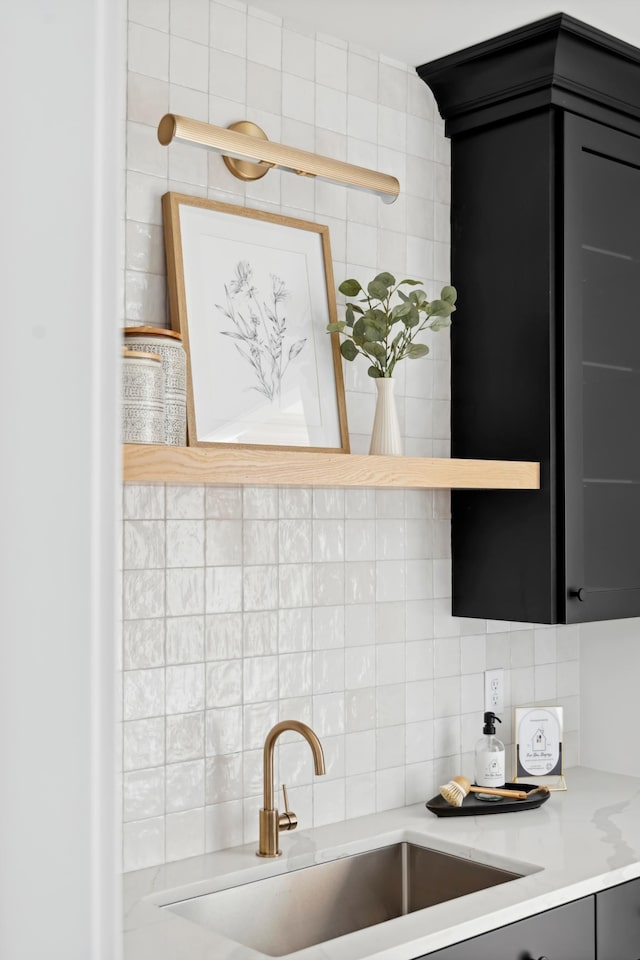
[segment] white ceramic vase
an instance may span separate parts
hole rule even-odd
[[[375,380],[377,391],[377,399],[369,453],[377,455],[402,455],[403,451],[395,397],[395,381],[391,378],[380,378]]]

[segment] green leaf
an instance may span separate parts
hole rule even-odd
[[[363,336],[369,339],[375,340],[386,339],[388,328],[387,320],[385,314],[379,311],[367,311],[367,312],[355,322],[353,330],[355,336]]]
[[[406,301],[403,303],[398,305],[393,308],[390,315],[392,322],[399,320],[411,314],[413,309],[415,309],[410,301]]]
[[[386,350],[384,346],[378,342],[366,341],[363,345],[363,350],[368,354],[375,357],[376,359],[383,360],[386,358]]]
[[[351,307],[354,312],[360,314],[360,315],[364,313],[364,309],[357,304],[355,302],[354,304],[350,304],[347,306]]]
[[[446,328],[450,326],[451,322],[449,318],[438,318],[430,325],[429,329],[435,332]]]
[[[341,343],[340,350],[341,354],[343,358],[349,361],[353,361],[358,354],[358,351],[354,343],[350,340],[346,340]]]
[[[373,318],[371,319],[365,319],[365,334],[368,339],[377,341],[386,339],[388,330],[387,323],[377,318]]]
[[[440,299],[438,299],[431,302],[428,306],[426,311],[429,316],[445,317],[449,317],[455,308],[451,303]]]
[[[383,284],[386,288],[390,288],[394,286],[396,282],[395,277],[387,272],[382,272],[375,277],[373,282]]]
[[[326,330],[330,333],[340,333],[345,329],[346,323],[342,321],[339,321],[327,324]]]
[[[409,300],[409,296],[407,295],[402,291],[398,289],[396,292],[398,296],[403,302],[407,302]]]
[[[409,298],[417,307],[421,309],[425,309],[428,305],[428,300],[426,294],[424,290],[418,290],[410,292]]]
[[[419,285],[423,282],[422,281],[411,279],[405,279],[401,281],[400,280],[400,285],[406,285],[404,284],[415,285]]]
[[[369,377],[377,379],[383,377],[383,375],[377,367],[373,365],[369,367],[367,372]]]
[[[346,323],[349,327],[353,327],[354,322],[355,318],[354,314],[353,305],[348,303],[345,310],[345,319]]]
[[[354,279],[347,279],[341,283],[338,289],[344,296],[351,297],[357,296],[358,293],[362,291],[362,287],[358,281]]]
[[[416,343],[411,345],[409,349],[404,355],[410,359],[417,359],[426,355],[429,353],[429,347],[425,344],[420,343]]]
[[[403,322],[406,328],[412,328],[418,325],[420,321],[420,316],[419,311],[415,305],[412,305],[410,314],[406,317],[403,318]]]
[[[444,301],[454,305],[457,299],[457,291],[455,287],[451,286],[444,286],[441,291],[440,298]]]
[[[366,320],[364,317],[360,317],[354,324],[353,329],[353,334],[354,338],[364,338],[365,334],[366,326]]]
[[[367,289],[368,293],[371,298],[377,300],[383,300],[387,297],[388,289],[386,284],[373,280],[368,284]]]

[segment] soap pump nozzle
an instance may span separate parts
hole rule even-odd
[[[489,711],[484,713],[484,721],[483,734],[488,735],[492,735],[496,733],[495,722],[503,723],[493,712]]]

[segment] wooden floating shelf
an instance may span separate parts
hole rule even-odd
[[[160,445],[129,444],[124,446],[124,481],[134,483],[164,482],[174,484],[258,485],[269,486],[419,488],[540,489],[539,463],[532,462],[361,455],[237,448],[176,447]]]

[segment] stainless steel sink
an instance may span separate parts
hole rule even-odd
[[[206,895],[165,905],[169,909],[192,921],[210,928],[232,940],[271,956],[278,957],[449,900],[518,878],[522,875],[418,846],[409,842],[401,842],[383,848],[335,860]]]

